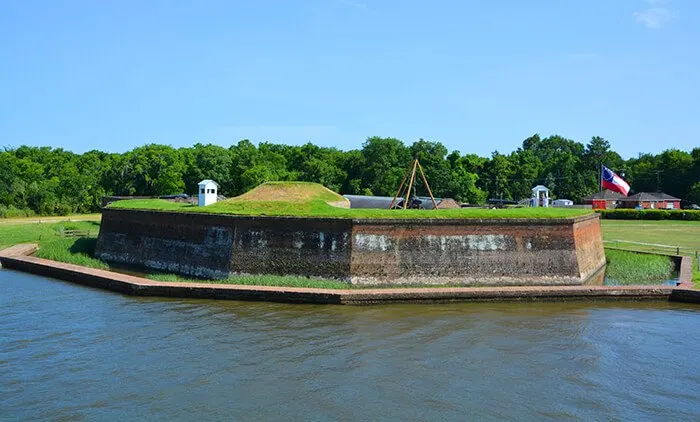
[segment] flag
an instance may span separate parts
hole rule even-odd
[[[626,196],[628,195],[630,188],[629,184],[614,172],[606,167],[602,166],[602,188],[618,192]]]

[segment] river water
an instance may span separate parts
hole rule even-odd
[[[664,303],[474,303],[439,305],[398,305],[367,307],[296,305],[176,299],[135,298],[7,270],[0,270],[0,419],[5,420],[378,420],[481,420],[485,419],[560,420],[696,420],[700,419],[700,306]]]

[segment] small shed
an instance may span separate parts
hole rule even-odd
[[[209,179],[205,179],[198,183],[199,189],[199,197],[198,206],[206,206],[217,202],[217,197],[219,186],[215,181]]]

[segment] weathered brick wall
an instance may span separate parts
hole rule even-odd
[[[575,223],[573,227],[573,232],[577,256],[579,276],[585,280],[600,270],[600,268],[606,261],[599,218],[589,218],[587,219],[582,219]]]
[[[234,227],[222,218],[200,214],[185,214],[144,211],[111,209],[103,209],[102,221],[96,247],[96,256],[107,261],[199,277],[216,279],[227,277],[229,273]]]
[[[199,277],[219,279],[228,277],[232,273],[255,274],[291,274],[348,279],[349,275],[350,252],[349,243],[351,221],[334,219],[306,219],[275,217],[242,217],[189,213],[180,213],[114,209],[103,209],[102,223],[96,249],[96,256],[107,261],[150,268]]]
[[[237,218],[234,223],[236,227],[232,249],[230,271],[234,273],[295,275],[327,277],[345,279],[349,278],[350,258],[350,240],[351,220],[329,219],[267,218]]]
[[[471,285],[582,284],[579,257],[586,262],[586,275],[605,264],[601,240],[596,243],[591,229],[590,236],[579,240],[585,250],[579,253],[574,236],[574,224],[586,224],[599,227],[598,217],[594,216],[580,223],[563,220],[488,220],[358,221],[353,228],[353,247],[351,269],[353,284],[466,284]]]
[[[231,274],[286,274],[339,278],[358,284],[555,285],[560,284],[580,284],[605,264],[598,215],[571,220],[383,220],[315,219],[276,217],[246,217],[105,209],[96,254],[105,260],[207,278],[224,278]]]

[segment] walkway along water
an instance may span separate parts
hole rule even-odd
[[[0,263],[3,267],[46,276],[130,295],[214,299],[265,301],[295,303],[337,304],[426,303],[434,303],[464,301],[533,300],[641,300],[650,299],[700,303],[700,291],[692,289],[691,281],[682,279],[680,287],[666,286],[531,286],[509,287],[413,288],[351,289],[346,290],[256,286],[223,285],[219,284],[158,282],[138,277],[27,256],[35,252],[38,245],[17,245],[0,252]]]

